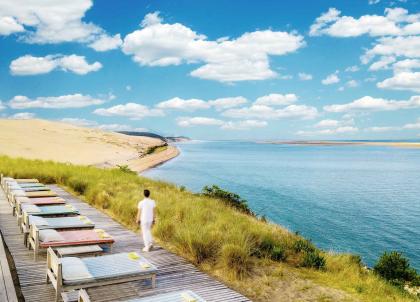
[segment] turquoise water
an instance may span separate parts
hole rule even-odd
[[[420,149],[362,146],[305,146],[261,144],[246,142],[192,142],[180,144],[181,156],[145,173],[145,176],[168,181],[185,186],[193,191],[200,191],[204,185],[215,184],[239,194],[246,199],[253,210],[273,221],[312,239],[320,247],[327,250],[358,253],[366,263],[372,266],[383,251],[390,250],[399,250],[405,254],[416,269],[420,271]]]

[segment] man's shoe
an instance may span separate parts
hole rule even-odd
[[[141,250],[144,252],[149,252],[150,250],[150,248],[149,247],[145,247]]]

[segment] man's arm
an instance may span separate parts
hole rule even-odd
[[[153,220],[152,225],[154,225],[156,221],[156,207],[154,207],[153,210]]]
[[[139,224],[140,222],[141,212],[142,211],[138,208],[136,220],[136,223]]]

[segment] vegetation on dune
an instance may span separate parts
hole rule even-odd
[[[137,201],[142,198],[142,190],[148,188],[158,205],[158,216],[154,232],[161,245],[186,258],[203,269],[256,301],[273,301],[273,293],[289,275],[295,278],[306,278],[326,286],[343,290],[351,296],[364,301],[411,301],[415,299],[381,278],[377,274],[363,269],[359,258],[355,256],[330,254],[317,249],[311,242],[278,226],[260,220],[243,208],[246,203],[238,196],[214,187],[209,187],[201,194],[195,194],[174,185],[137,176],[124,167],[106,170],[93,167],[81,166],[36,160],[16,159],[0,156],[0,173],[17,178],[37,178],[44,183],[56,183],[64,186],[79,194],[90,204],[104,211],[129,228],[135,230],[139,227],[135,223]]]

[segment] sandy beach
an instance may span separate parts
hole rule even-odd
[[[133,170],[140,172],[160,164],[178,155],[179,151],[176,147],[170,146],[161,152],[145,155],[147,148],[162,145],[163,142],[159,139],[141,136],[132,136],[90,128],[80,127],[64,123],[41,120],[16,120],[0,119],[0,154],[15,157],[21,157],[35,159],[49,160],[102,167],[114,167],[118,165],[127,165]]]

